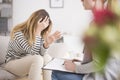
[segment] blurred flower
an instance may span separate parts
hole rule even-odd
[[[103,68],[105,65],[109,57],[109,56],[113,54],[112,52],[115,51],[120,52],[120,9],[117,10],[119,10],[118,12],[115,8],[117,7],[118,9],[117,5],[112,5],[112,6],[111,10],[110,8],[101,10],[95,10],[93,11],[94,17],[92,25],[90,25],[90,27],[86,31],[83,38],[83,41],[88,48],[92,51],[92,55],[94,55],[94,60],[95,64],[97,67],[98,68]]]
[[[111,10],[119,16],[120,16],[120,6],[118,0],[113,0],[111,5],[109,7]]]
[[[101,27],[105,27],[101,25],[103,25],[107,23],[111,24],[115,22],[116,19],[117,21],[117,15],[112,12],[112,11],[108,9],[105,9],[101,10],[94,10],[94,19],[95,23],[99,25]]]

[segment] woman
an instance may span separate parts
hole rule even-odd
[[[68,60],[64,62],[64,67],[67,68],[65,69],[73,72],[75,73],[70,73],[58,71],[53,71],[52,74],[52,80],[117,80],[117,77],[119,76],[117,76],[119,72],[118,70],[120,66],[120,60],[117,60],[116,57],[114,57],[112,56],[106,65],[104,69],[106,70],[102,72],[104,73],[101,73],[101,70],[103,69],[96,69],[93,61],[94,61],[92,57],[94,57],[91,52],[87,46],[85,46],[84,52],[85,56],[84,54],[84,59],[82,63],[80,64],[82,65],[76,65],[74,62],[74,60]],[[84,4],[85,9],[90,10],[94,10],[95,8],[98,9],[102,9],[104,8],[103,4],[104,6],[104,2],[107,0],[82,0],[83,2],[83,6]],[[115,66],[112,66],[113,65]],[[76,73],[78,74],[75,74]]]
[[[42,56],[44,55],[46,50],[50,45],[51,44],[56,40],[60,38],[60,32],[56,31],[54,34],[50,35],[49,34],[51,31],[52,26],[52,22],[49,15],[45,10],[42,9],[35,12],[24,22],[18,25],[12,30],[11,35],[11,39],[8,46],[8,51],[6,57],[6,62],[5,69],[14,74],[20,77],[23,76],[28,75],[29,80],[42,80],[42,77],[39,75],[42,73],[42,69],[44,62],[44,60]]]

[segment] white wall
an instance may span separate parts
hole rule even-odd
[[[83,8],[80,0],[64,0],[64,8],[56,9],[50,8],[49,5],[49,1],[51,0],[13,0],[13,25],[15,25],[19,23],[24,21],[25,20],[29,17],[31,13],[39,9],[46,9],[49,13],[51,17],[51,18],[53,21],[55,29],[60,29],[60,30],[69,32],[78,33],[81,31],[84,31],[82,30],[85,26],[83,25],[86,25],[88,21],[89,17],[90,18],[87,12],[83,10]]]
[[[53,31],[56,30],[63,31],[61,32],[66,32],[73,35],[79,35],[81,37],[82,34],[86,28],[89,23],[90,19],[91,18],[89,14],[91,13],[89,12],[84,10],[83,6],[82,8],[82,4],[81,0],[64,0],[64,8],[57,8],[59,9],[50,8],[49,3],[50,0],[13,0],[13,26],[14,26],[19,23],[24,21],[29,17],[31,13],[39,9],[46,9],[50,15],[53,22]]]

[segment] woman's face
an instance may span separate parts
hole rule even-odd
[[[83,5],[86,10],[90,10],[93,9],[93,8],[95,4],[95,0],[81,0],[83,3]]]

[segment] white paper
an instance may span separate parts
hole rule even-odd
[[[60,58],[53,58],[48,64],[43,67],[43,69],[58,70],[63,71],[68,71],[64,68],[64,64],[63,66],[65,60]]]
[[[43,69],[54,70],[63,71],[67,72],[71,72],[73,71],[69,71],[65,69],[63,64],[64,64],[65,59],[59,58],[53,58],[48,64],[43,67]]]

